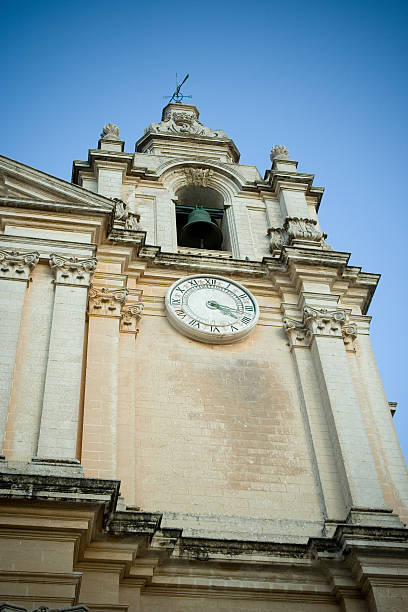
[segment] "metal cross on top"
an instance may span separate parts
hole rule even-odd
[[[186,76],[180,84],[178,82],[178,76],[176,72],[176,89],[172,95],[173,96],[163,96],[168,99],[169,99],[169,103],[173,102],[173,101],[177,103],[182,103],[183,98],[192,98],[192,96],[190,95],[184,95],[180,92],[181,88],[186,81],[189,77],[189,73]]]

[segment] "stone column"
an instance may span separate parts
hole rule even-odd
[[[121,308],[126,300],[128,293],[127,289],[121,288],[92,287],[89,296],[89,318],[86,381],[84,404],[82,450],[82,463],[86,476],[101,478],[115,478],[116,474],[118,386],[119,350],[119,326],[121,318]]]
[[[384,510],[386,506],[369,442],[352,377],[343,339],[342,327],[348,322],[345,310],[316,309],[305,305],[304,312],[303,326],[310,336],[311,344],[311,351],[326,413],[332,446],[332,452],[338,466],[343,494],[347,509],[366,508]]]
[[[3,444],[15,363],[17,346],[19,335],[21,318],[26,290],[30,278],[30,274],[39,259],[39,255],[36,251],[28,253],[0,250],[0,334],[1,338],[0,361],[0,451]]]
[[[44,394],[37,454],[33,461],[53,461],[67,463],[79,463],[76,458],[77,452],[78,421],[79,417],[84,347],[84,334],[88,287],[97,262],[95,258],[82,260],[51,255],[49,264],[55,275],[55,293]]]

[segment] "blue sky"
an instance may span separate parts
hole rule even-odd
[[[269,154],[272,144],[285,143],[302,171],[316,173],[315,184],[327,188],[320,211],[321,223],[335,249],[352,253],[351,264],[383,275],[369,312],[373,316],[372,340],[389,400],[400,402],[395,421],[405,454],[408,458],[408,421],[406,375],[407,326],[406,322],[407,278],[405,250],[407,219],[406,205],[407,111],[407,3],[390,1],[262,2],[154,2],[47,2],[2,3],[2,90],[0,106],[5,121],[1,130],[1,153],[70,181],[72,159],[87,159],[87,149],[96,147],[100,130],[106,122],[117,122],[129,152],[149,122],[160,120],[163,96],[173,92],[176,74],[191,73],[185,89],[201,112],[201,121],[213,128],[223,128],[241,150],[241,162],[257,165],[262,175],[270,165]]]

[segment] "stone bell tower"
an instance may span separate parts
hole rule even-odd
[[[330,245],[317,217],[324,189],[313,185],[313,175],[301,172],[282,144],[271,148],[271,166],[262,177],[254,166],[239,164],[239,150],[225,132],[204,126],[194,105],[169,103],[163,110],[161,123],[151,123],[129,154],[115,124],[107,124],[87,161],[74,161],[71,184],[6,158],[0,158],[0,299],[3,345],[0,357],[1,517],[4,543],[1,564],[0,597],[13,609],[73,605],[116,612],[312,610],[349,612],[405,610],[408,593],[407,559],[408,477],[392,421],[393,406],[385,396],[370,342],[368,308],[380,276],[348,265],[349,254]]]

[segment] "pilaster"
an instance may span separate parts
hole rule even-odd
[[[386,507],[375,463],[354,385],[344,344],[343,327],[350,329],[347,312],[343,309],[316,308],[305,305],[303,311],[303,322],[285,320],[290,337],[304,335],[304,342],[309,344],[315,371],[321,392],[321,398],[326,416],[333,454],[337,463],[345,506],[347,510],[353,508],[374,508],[382,510]],[[354,328],[350,331],[354,336]],[[345,338],[351,337],[346,333]]]
[[[55,289],[53,315],[52,319],[42,413],[37,454],[33,461],[38,462],[59,461],[77,463],[77,443],[84,347],[84,333],[88,287],[97,263],[95,258],[81,260],[74,257],[65,257],[52,254],[49,259],[50,266],[55,276]]]
[[[120,287],[94,287],[90,290],[88,313],[89,317],[87,363],[87,374],[85,391],[82,446],[82,462],[88,476],[110,477],[117,473],[119,373],[120,347],[120,331],[125,332],[125,342],[133,343],[137,330],[137,323],[144,307],[139,303],[125,305],[128,295],[128,290]]]
[[[322,515],[324,519],[346,516],[347,511],[341,490],[341,486],[335,458],[332,451],[332,443],[328,428],[327,418],[322,407],[318,378],[314,366],[310,345],[313,339],[312,333],[300,322],[285,316],[282,324],[288,337],[298,381],[298,388],[306,434],[308,441],[316,483],[319,493]],[[283,305],[283,310],[290,310],[289,305]]]
[[[25,295],[30,278],[30,273],[39,260],[39,254],[35,252],[27,252],[0,250],[0,333],[2,340],[2,346],[0,352],[0,452],[3,446],[4,437],[13,378],[20,327]]]
[[[137,367],[137,346],[135,342],[139,331],[138,327],[143,311],[143,305],[140,301],[131,305],[125,305],[122,309],[120,324],[119,362],[118,375],[118,406],[117,429],[117,447],[116,451],[117,465],[117,478],[123,483],[121,492],[127,505],[136,505],[137,476],[136,461],[137,450],[135,446],[136,432],[136,421],[135,406],[137,406],[137,387],[138,381],[136,377]]]

